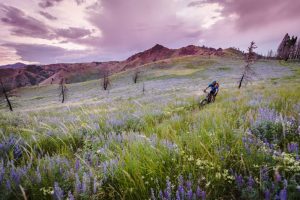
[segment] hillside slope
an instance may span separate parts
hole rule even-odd
[[[158,62],[146,65],[137,84],[133,84],[130,70],[112,76],[112,87],[109,92],[99,89],[99,80],[77,83],[67,84],[69,95],[65,104],[60,103],[58,95],[58,85],[53,85],[19,88],[19,97],[13,99],[17,106],[14,112],[0,112],[0,142],[1,168],[0,193],[2,199],[50,199],[66,199],[70,197],[77,199],[98,199],[102,200],[119,199],[173,199],[180,194],[185,199],[280,199],[299,199],[299,182],[300,164],[299,159],[300,127],[300,67],[299,63],[290,63],[274,61],[259,61],[253,67],[257,75],[251,85],[237,89],[236,77],[240,76],[241,60],[218,58],[202,59],[194,57],[171,59],[171,63]],[[222,83],[215,103],[200,108],[197,102],[205,96],[200,93],[209,81],[216,78]]]
[[[65,63],[45,65],[31,65],[20,67],[12,67],[0,68],[0,79],[6,84],[8,88],[15,88],[40,84],[44,85],[58,83],[64,77],[68,83],[82,82],[83,81],[97,79],[101,78],[107,71],[110,75],[119,72],[138,67],[139,66],[166,59],[188,56],[198,56],[202,57],[211,56],[222,56],[226,55],[226,50],[195,46],[191,45],[177,49],[170,49],[158,44],[153,47],[145,51],[136,54],[123,61],[98,62],[84,63],[77,63],[71,64]]]

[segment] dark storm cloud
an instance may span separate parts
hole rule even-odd
[[[63,1],[64,0],[42,0],[38,5],[42,8],[47,8],[52,7]],[[78,4],[76,5],[80,5],[86,2],[86,0],[73,0]]]
[[[0,4],[0,8],[2,13],[4,13],[4,17],[1,17],[1,22],[11,27],[12,27],[11,32],[13,35],[22,36],[38,37],[39,38],[49,39],[53,38],[53,35],[51,34],[51,30],[42,22],[32,17],[28,16],[22,11],[21,10],[11,6],[6,6],[2,4]]]
[[[39,14],[46,18],[50,20],[57,20],[57,17],[54,16],[47,12],[41,11],[39,11]]]
[[[43,0],[38,4],[41,8],[45,8],[52,7],[56,4],[64,0]]]
[[[48,63],[53,62],[55,58],[59,57],[67,52],[67,51],[62,48],[45,45],[24,44],[23,44],[6,44],[3,46],[12,47],[16,50],[18,56],[19,55],[20,56],[25,60],[32,62]]]
[[[46,45],[25,44],[22,44],[11,43],[7,44],[4,44],[3,46],[15,48],[17,55],[19,55],[24,60],[31,62],[37,62],[47,64],[56,62],[68,62],[70,56],[79,55],[83,55],[83,51],[72,51],[57,47]]]
[[[77,4],[78,5],[82,4],[83,2],[84,4],[86,0],[75,0],[75,1]]]

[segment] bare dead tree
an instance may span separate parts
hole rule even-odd
[[[139,78],[140,72],[141,71],[136,70],[133,75],[133,82],[136,84]]]
[[[66,99],[67,92],[68,90],[66,86],[66,82],[64,78],[63,77],[60,81],[60,82],[59,86],[60,90],[61,103],[64,103]]]
[[[145,83],[143,83],[143,86],[142,91],[144,95],[145,92]]]
[[[10,94],[9,96],[8,90],[4,85],[1,79],[0,80],[1,90],[0,94],[4,96],[5,100],[10,111],[14,111],[13,110],[12,104],[9,98]]]
[[[102,86],[102,87],[104,90],[108,90],[108,89],[110,85],[109,72],[107,71],[105,71],[103,75]]]
[[[246,83],[250,81],[252,77],[255,73],[251,66],[252,66],[256,59],[256,55],[254,51],[255,47],[256,48],[258,47],[254,44],[256,43],[252,41],[250,44],[250,46],[248,48],[248,53],[246,54],[245,63],[246,61],[241,78],[239,82],[238,88],[240,89],[241,88],[243,83]]]

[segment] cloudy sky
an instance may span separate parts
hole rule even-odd
[[[191,44],[225,48],[233,46],[245,49],[253,39],[258,47],[257,52],[264,53],[270,49],[276,49],[280,41],[287,32],[293,35],[300,35],[300,0],[294,0],[8,0],[0,0],[0,65],[17,62],[34,63],[80,62],[118,60],[124,59],[132,54],[149,48],[158,43],[171,48],[177,48]]]

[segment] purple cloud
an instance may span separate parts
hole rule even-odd
[[[55,31],[57,35],[58,36],[66,38],[75,39],[81,38],[87,36],[89,36],[92,32],[90,30],[86,29],[73,27],[69,27],[68,29],[56,29]]]
[[[38,13],[47,19],[52,20],[57,20],[57,17],[54,16],[47,12],[42,11],[38,11],[40,12]]]
[[[7,47],[11,47],[15,49],[17,54],[25,60],[31,62],[37,62],[47,64],[58,62],[70,62],[70,58],[74,59],[78,61],[86,61],[84,58],[86,52],[85,51],[73,50],[67,50],[63,48],[47,45],[24,44],[22,44],[10,43],[8,44],[4,44],[3,46]]]
[[[74,1],[78,4],[76,5],[79,5],[86,2],[86,0],[76,0]]]
[[[52,7],[56,4],[64,0],[43,0],[38,4],[41,8],[45,8]]]
[[[4,12],[5,16],[1,18],[1,22],[7,25],[8,26],[12,27],[11,32],[13,35],[22,36],[38,37],[40,38],[49,39],[53,38],[53,35],[51,34],[51,30],[42,22],[32,17],[28,16],[22,11],[21,10],[11,6],[6,6],[2,4],[0,4],[0,9]]]

